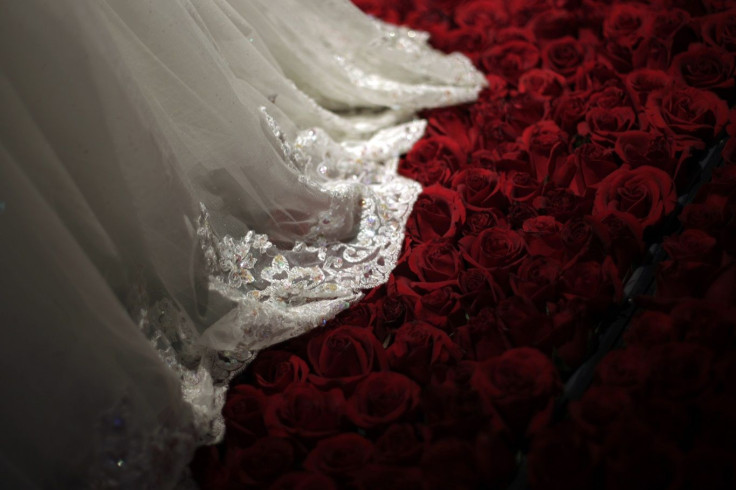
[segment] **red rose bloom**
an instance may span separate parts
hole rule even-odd
[[[720,47],[730,52],[736,52],[736,9],[733,8],[729,10],[700,18],[700,29],[704,40],[708,45]]]
[[[372,428],[393,422],[397,420],[415,408],[419,401],[420,387],[410,379],[398,373],[390,372],[373,373],[359,383],[347,403],[346,412],[349,419],[360,428]]]
[[[326,439],[320,440],[315,447],[307,456],[303,465],[305,469],[337,477],[345,477],[359,470],[370,460],[373,450],[373,446],[371,442],[355,433],[344,433]]]
[[[452,281],[456,280],[459,274],[463,269],[463,263],[459,252],[452,241],[444,240],[424,243],[414,248],[409,256],[408,261],[409,268],[418,278],[422,282],[435,282]]]
[[[481,232],[478,236],[466,236],[459,241],[461,251],[468,262],[477,267],[502,270],[514,268],[526,256],[526,244],[521,235],[514,231],[509,229],[494,227]]]
[[[674,210],[677,200],[674,184],[668,174],[656,168],[648,166],[642,166],[632,170],[628,165],[624,165],[610,175],[600,183],[596,193],[593,212],[594,216],[602,215],[612,210],[622,211],[635,217],[643,227],[656,224],[665,216]]]
[[[489,49],[480,55],[479,62],[485,72],[499,75],[510,83],[516,85],[520,75],[532,68],[536,67],[539,62],[540,57],[538,48],[533,44],[527,41],[515,40],[499,44]]]
[[[294,382],[298,382],[305,381],[309,371],[307,363],[297,356],[289,352],[277,350],[267,350],[260,353],[249,369],[252,374],[257,385],[261,387],[265,392],[271,393],[283,390],[288,385]]]
[[[402,174],[412,178],[427,186],[436,183],[446,183],[453,173],[465,165],[467,158],[466,153],[455,140],[444,136],[434,136],[418,141],[405,158],[401,168]]]
[[[609,145],[615,142],[619,134],[635,127],[637,122],[636,115],[634,111],[629,107],[624,106],[622,107],[608,108],[594,107],[587,112],[584,125],[579,126],[579,133],[583,135],[591,134],[592,140],[601,144]]]
[[[678,149],[703,148],[723,129],[728,119],[728,107],[726,102],[711,92],[689,87],[678,87],[670,89],[652,92],[647,101],[645,111],[648,122],[657,129],[675,138],[675,142]]]
[[[603,25],[603,34],[605,38],[625,48],[633,48],[640,42],[644,34],[650,16],[644,7],[638,4],[617,4],[612,5],[605,19]]]
[[[320,390],[310,383],[292,383],[283,392],[269,397],[265,413],[265,421],[272,435],[283,436],[292,435],[309,438],[322,437],[338,432],[344,411],[344,397],[341,391],[337,389],[332,389],[326,392]]]
[[[548,423],[551,417],[554,399],[561,391],[562,385],[555,366],[545,355],[533,348],[523,347],[509,350],[499,356],[480,363],[472,381],[473,385],[482,398],[485,412],[497,411],[512,431],[518,435],[522,435],[535,432]]]
[[[440,238],[449,238],[454,236],[458,226],[465,222],[465,208],[458,194],[454,191],[438,185],[433,185],[424,189],[423,193],[419,196],[407,223],[407,232],[418,244]]]
[[[562,95],[567,87],[564,77],[549,69],[531,69],[519,77],[518,89],[520,93],[528,93],[546,99],[554,99]]]
[[[491,170],[480,168],[468,168],[456,174],[452,180],[451,185],[461,196],[468,210],[479,211],[494,208],[503,208],[507,201],[502,192],[504,183],[502,176]]]
[[[578,68],[585,60],[585,50],[580,41],[570,36],[566,36],[561,38],[552,40],[547,43],[543,50],[543,66],[552,70],[567,78],[571,78],[576,72]]]
[[[396,331],[396,335],[391,345],[387,350],[387,355],[391,368],[403,373],[420,382],[426,382],[431,368],[435,363],[447,363],[451,361],[460,359],[461,353],[445,332],[428,324],[420,322],[412,322],[404,325]]]
[[[394,424],[385,429],[376,441],[375,446],[374,460],[380,463],[395,465],[400,464],[410,464],[417,461],[422,451],[422,444],[417,436],[416,431],[412,425],[408,424]]]
[[[678,54],[672,61],[669,72],[674,77],[681,80],[689,85],[697,88],[715,90],[733,89],[736,75],[736,65],[733,54],[729,53],[723,49],[704,45],[691,44],[687,52]]]
[[[616,170],[619,166],[616,161],[613,150],[607,145],[606,146],[592,142],[579,146],[574,153],[574,160],[576,168],[576,177],[570,188],[580,195],[585,195],[588,189],[592,188],[602,180]]]
[[[670,175],[674,174],[679,161],[671,139],[659,133],[651,131],[627,131],[617,135],[615,146],[615,152],[623,162],[633,168],[644,166],[655,167],[665,171]]]
[[[675,80],[664,71],[644,68],[630,72],[626,75],[624,82],[637,110],[642,111],[648,99],[650,93],[659,90],[665,89],[675,84]]]
[[[267,404],[267,397],[260,389],[247,385],[236,385],[227,392],[227,399],[223,411],[223,415],[226,421],[228,431],[235,439],[244,444],[249,444],[267,433],[263,416],[264,410]]]
[[[509,17],[502,0],[480,0],[478,1],[466,2],[456,7],[454,17],[457,24],[463,27],[474,27],[487,30],[505,27],[509,22]]]
[[[366,376],[370,372],[376,370],[385,370],[387,366],[384,349],[370,330],[348,326],[344,326],[328,330],[310,340],[307,349],[308,357],[317,375],[310,375],[310,380],[318,384],[342,386],[354,383]]]
[[[606,386],[593,386],[584,393],[581,399],[571,402],[569,410],[572,419],[580,429],[595,441],[600,443],[606,436],[610,426],[622,417],[629,416],[634,411],[634,403],[628,393],[622,388]]]
[[[246,485],[262,485],[275,479],[290,469],[294,462],[295,456],[294,446],[289,440],[284,438],[267,436],[258,440],[252,445],[245,448],[238,448],[228,454],[228,462],[232,472],[237,475],[239,482]]]

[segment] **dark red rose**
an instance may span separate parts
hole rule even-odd
[[[536,67],[540,59],[539,51],[537,47],[530,42],[521,40],[515,40],[506,42],[502,44],[497,44],[480,55],[479,62],[485,72],[500,76],[510,83],[516,85],[521,74],[532,68]]]
[[[643,227],[659,223],[662,218],[670,213],[675,209],[677,198],[673,181],[668,174],[661,170],[650,166],[642,166],[632,170],[628,165],[624,165],[600,182],[595,198],[593,216],[602,215],[612,210],[625,212],[635,217]]]
[[[436,135],[448,137],[454,140],[459,144],[461,148],[472,148],[475,144],[477,137],[476,131],[472,124],[469,111],[467,106],[455,106],[451,107],[443,107],[426,111],[422,114],[427,120],[428,124],[426,134],[432,136]]]
[[[646,384],[650,369],[647,356],[647,352],[639,346],[630,346],[625,349],[612,351],[608,353],[598,365],[596,369],[596,376],[599,384],[604,386],[625,388],[629,393],[635,393],[642,390]]]
[[[263,413],[267,403],[267,396],[260,390],[250,385],[236,385],[227,392],[227,399],[223,411],[223,415],[226,421],[228,433],[243,444],[249,444],[267,433],[264,422]]]
[[[509,24],[509,17],[502,0],[479,0],[481,1],[466,2],[456,7],[454,17],[457,24],[463,27],[474,27],[487,30],[500,28]]]
[[[603,34],[606,39],[626,48],[633,48],[640,42],[643,37],[651,15],[644,6],[637,4],[623,4],[615,3],[611,7],[603,23]]]
[[[403,373],[420,382],[425,382],[428,378],[431,367],[437,363],[446,363],[460,359],[461,353],[445,332],[428,324],[420,322],[412,322],[404,325],[396,331],[396,335],[392,343],[387,350],[387,356],[392,369]]]
[[[589,134],[595,142],[606,145],[609,145],[615,142],[619,134],[634,129],[637,123],[635,112],[629,107],[621,107],[609,108],[593,107],[587,113],[585,119],[585,123],[580,125],[578,129],[579,134],[585,136]]]
[[[477,267],[495,270],[509,270],[515,268],[526,255],[526,243],[520,234],[512,230],[498,227],[485,230],[476,236],[466,236],[459,241],[461,251],[468,262]]]
[[[610,83],[600,90],[591,93],[589,102],[591,108],[596,107],[604,109],[614,109],[620,107],[627,107],[631,105],[630,97],[626,90],[620,83],[616,82],[617,83]]]
[[[618,80],[621,75],[615,70],[610,61],[603,57],[598,58],[587,61],[580,66],[572,82],[577,91],[586,91],[599,90],[604,87],[610,85],[612,80]]]
[[[337,486],[333,480],[325,475],[317,473],[305,472],[295,472],[286,474],[277,480],[273,485],[269,487],[269,490],[337,490]]]
[[[594,475],[597,464],[594,453],[587,438],[579,432],[573,424],[564,420],[561,424],[548,428],[535,436],[531,444],[528,455],[529,485],[536,489],[549,489],[564,488],[568,490],[586,490],[594,487]]]
[[[577,37],[579,34],[579,20],[576,12],[568,9],[558,8],[536,14],[530,22],[529,26],[534,33],[536,38],[540,40],[558,39],[567,35],[571,35]],[[562,6],[558,4],[557,7]]]
[[[518,92],[512,94],[503,107],[504,112],[502,125],[495,129],[497,133],[503,130],[503,137],[499,136],[492,139],[485,138],[486,148],[492,148],[497,144],[507,144],[515,142],[523,132],[527,126],[534,124],[545,117],[549,109],[549,101],[545,98],[529,92]]]
[[[618,168],[613,151],[608,145],[604,146],[600,144],[592,142],[580,145],[574,152],[575,163],[577,167],[577,171],[574,189],[576,189],[578,195],[584,195],[588,189],[593,187]]]
[[[411,424],[393,424],[385,429],[376,441],[375,446],[374,460],[380,463],[395,465],[411,464],[416,463],[422,452],[422,444],[417,436],[417,432]]]
[[[426,242],[414,248],[408,259],[408,264],[411,271],[418,277],[420,281],[430,283],[434,282],[455,281],[460,273],[464,268],[460,254],[453,241],[448,240],[434,240],[436,241]]]
[[[562,385],[555,366],[545,355],[533,348],[522,347],[509,350],[499,356],[480,363],[473,377],[473,384],[483,400],[483,405],[486,412],[498,412],[509,427],[517,435],[536,433],[540,428],[548,424],[551,418],[554,399],[561,391]]]
[[[563,223],[574,216],[578,216],[590,213],[591,205],[590,199],[582,198],[568,190],[563,188],[549,188],[543,195],[536,197],[533,201],[533,205],[538,214],[547,214],[554,217],[558,222]]]
[[[730,52],[736,52],[736,9],[732,8],[730,10],[703,17],[700,19],[700,28],[703,39],[708,45],[720,47]]]
[[[375,301],[362,301],[351,306],[349,309],[345,310],[338,315],[335,320],[335,325],[356,326],[354,327],[369,328],[375,324],[378,306]]]
[[[629,417],[620,421],[611,428],[603,446],[603,454],[604,472],[607,490],[637,490],[677,488],[675,478],[680,457],[679,452],[656,437],[650,429],[641,422]],[[631,475],[636,475],[636,479],[632,479]]]
[[[634,403],[630,395],[623,388],[607,386],[593,386],[586,391],[580,400],[571,401],[569,408],[569,412],[572,419],[579,428],[593,440],[599,443],[604,440],[610,428],[619,418],[630,416],[634,409]]]
[[[552,301],[557,295],[559,278],[561,270],[561,265],[559,261],[553,257],[539,256],[526,257],[515,274],[511,275],[510,282],[514,294],[524,297],[532,301],[535,305],[540,306],[548,301]]]
[[[710,264],[699,261],[680,261],[666,260],[659,263],[656,270],[656,283],[657,295],[661,298],[667,298],[671,299],[687,297],[688,296],[701,297],[703,293],[711,282],[716,271],[716,267]]]
[[[520,25],[526,24],[529,20],[531,18],[542,13],[546,13],[551,10],[556,6],[563,6],[560,2],[556,2],[553,0],[519,0],[511,2],[507,2],[507,7],[513,20]]]
[[[346,413],[350,420],[359,427],[368,429],[394,422],[413,410],[419,403],[420,387],[410,379],[398,373],[392,372],[385,372],[371,374],[360,382],[347,402]]]
[[[693,87],[718,91],[726,94],[725,90],[733,90],[736,73],[736,65],[733,55],[723,49],[699,44],[691,44],[687,52],[681,53],[673,58],[669,71],[671,75]]]
[[[553,99],[559,97],[566,90],[567,86],[565,79],[563,76],[550,69],[531,69],[520,76],[518,86],[519,93],[528,93],[541,98],[548,99]]]
[[[524,221],[521,228],[527,245],[527,249],[530,255],[535,255],[549,257],[561,257],[563,250],[563,243],[560,236],[560,232],[562,225],[552,216],[537,216]]]
[[[671,139],[659,133],[651,131],[640,131],[634,130],[623,132],[617,135],[615,146],[615,151],[624,163],[633,168],[647,165],[660,169],[673,176],[680,162]]]
[[[586,55],[584,47],[580,41],[570,36],[566,36],[561,38],[551,40],[545,44],[542,55],[543,66],[552,70],[567,78],[571,78],[576,72],[579,67],[585,60]]]
[[[468,443],[459,439],[443,439],[432,444],[426,448],[422,456],[421,465],[425,490],[467,489],[476,488],[478,483],[478,471],[475,458],[471,457],[474,448]]]
[[[725,200],[720,196],[710,194],[703,202],[691,203],[684,207],[683,211],[679,217],[684,226],[703,230],[711,234],[716,234],[725,226],[726,218],[724,214]]]
[[[557,98],[551,99],[552,107],[552,118],[559,126],[563,130],[569,134],[575,134],[578,123],[582,121],[586,112],[588,107],[589,93],[584,91],[576,91],[572,92],[568,91]]]
[[[405,158],[401,168],[402,174],[411,177],[426,186],[436,183],[444,183],[448,182],[452,174],[466,164],[467,157],[466,153],[455,140],[444,136],[434,136],[429,138],[425,138],[417,142]]]
[[[411,284],[407,281],[402,283],[405,288],[399,291],[414,302],[414,318],[444,329],[451,330],[464,315],[460,301],[460,296],[453,284],[440,286],[424,283],[415,283]]]
[[[419,468],[413,467],[401,467],[388,464],[381,465],[375,464],[367,464],[360,472],[356,474],[355,479],[356,490],[423,490],[424,486]]]
[[[505,218],[504,213],[500,210],[489,209],[489,210],[473,212],[475,211],[468,212],[466,221],[461,231],[463,236],[476,235],[485,230],[494,227],[508,228]]]
[[[348,385],[358,381],[374,370],[386,370],[387,364],[384,349],[370,330],[347,326],[343,326],[335,329],[327,330],[320,335],[311,339],[307,347],[308,358],[316,374],[310,375],[309,379],[318,384],[339,386]]]
[[[476,59],[478,54],[483,51],[491,44],[492,40],[491,33],[488,31],[480,28],[466,27],[468,28],[451,30],[440,37],[435,37],[432,42],[433,46],[440,50],[447,52],[451,52],[455,51],[463,53],[472,60]]]
[[[504,332],[504,328],[498,321],[494,310],[490,308],[484,308],[475,315],[469,318],[467,324],[455,330],[454,339],[458,346],[463,350],[465,357],[472,360],[481,361],[500,355],[511,347],[511,345]]]
[[[307,456],[303,464],[304,468],[308,470],[336,477],[345,477],[356,472],[365,466],[371,458],[373,450],[372,443],[360,435],[353,433],[343,433],[319,441],[314,448]]]
[[[275,350],[266,350],[258,354],[250,369],[256,384],[266,392],[271,393],[281,391],[288,385],[294,382],[298,382],[305,381],[309,372],[309,368],[306,362],[299,357],[287,351]]]
[[[527,127],[524,131],[521,138],[526,148],[530,155],[534,177],[539,181],[543,181],[549,176],[555,178],[557,168],[567,155],[567,151],[568,135],[557,126],[553,121],[547,120],[543,120]]]
[[[551,348],[550,342],[554,334],[552,318],[538,310],[529,298],[521,296],[509,296],[499,302],[496,308],[496,313],[502,330],[512,345],[516,347],[531,346],[550,352]]]
[[[616,267],[609,256],[601,263],[594,261],[578,262],[564,271],[561,277],[561,283],[563,292],[567,297],[584,299],[591,309],[604,310],[613,303],[621,302],[622,295],[622,287]]]
[[[675,84],[675,80],[664,71],[652,69],[642,68],[633,71],[627,74],[624,81],[637,111],[641,112],[646,105],[650,93],[670,87]]]
[[[628,213],[613,210],[603,215],[594,217],[593,221],[599,231],[598,235],[609,253],[613,258],[619,270],[626,270],[634,264],[642,255],[644,251],[643,241],[643,226],[636,217]]]
[[[275,479],[291,469],[295,459],[295,451],[292,442],[284,438],[267,436],[257,440],[254,444],[244,448],[238,447],[232,449],[228,454],[228,462],[232,472],[240,483],[247,485],[264,484]]]
[[[650,348],[656,345],[665,344],[677,340],[678,335],[671,317],[664,313],[653,311],[644,311],[632,320],[631,325],[624,335],[624,339],[627,345],[638,345],[646,348]]]
[[[407,223],[407,232],[417,243],[422,243],[440,238],[449,238],[454,236],[458,226],[464,223],[466,215],[465,208],[458,194],[454,191],[438,185],[433,185],[424,189],[423,193],[419,196]]]
[[[341,391],[337,389],[322,391],[310,383],[293,383],[286,388],[284,392],[269,396],[265,413],[265,421],[272,435],[282,436],[291,435],[310,438],[315,437],[322,437],[338,432],[344,411],[345,400]]]
[[[382,0],[354,0],[353,3],[366,13],[381,19],[387,22],[398,24],[403,21],[407,13],[414,8],[412,0],[401,0],[390,2],[386,2]]]
[[[728,107],[726,102],[711,92],[690,87],[674,87],[667,90],[660,90],[652,92],[649,97],[645,109],[646,117],[649,123],[660,131],[674,138],[677,149],[702,148],[716,136],[724,127],[728,119]]]
[[[715,265],[720,263],[721,256],[717,249],[717,240],[706,232],[696,229],[684,230],[680,235],[672,235],[664,238],[663,243],[663,247],[668,254],[672,259],[681,261],[690,260],[695,260],[705,262],[711,262]]]
[[[592,220],[584,217],[580,217],[570,219],[564,224],[560,233],[560,237],[566,249],[566,258],[568,262],[572,262],[580,258],[585,258],[589,257],[597,259],[603,255],[604,246],[599,237],[600,232],[596,230],[597,226]]]
[[[522,202],[530,201],[541,192],[541,184],[527,172],[512,171],[507,174],[505,181],[504,193],[511,201]]]
[[[491,170],[480,168],[468,168],[456,174],[453,178],[451,184],[454,189],[460,194],[468,210],[479,211],[496,208],[504,208],[507,202],[506,198],[502,192],[504,185],[503,176]]]
[[[704,346],[716,353],[732,349],[736,338],[736,318],[734,308],[722,303],[693,299],[686,299],[677,302],[676,306],[671,310],[670,315],[678,332],[682,332],[686,341]]]

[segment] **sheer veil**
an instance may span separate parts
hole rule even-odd
[[[398,255],[405,222],[420,185],[396,175],[397,156],[421,136],[425,123],[413,118],[417,109],[472,101],[485,82],[462,55],[441,55],[426,45],[426,34],[384,24],[363,15],[347,1],[301,0],[133,0],[0,0],[0,99],[4,108],[0,126],[0,313],[3,324],[2,387],[6,387],[0,447],[0,482],[12,488],[80,487],[171,488],[197,444],[217,440],[223,429],[218,416],[228,380],[260,349],[315,327],[360,297],[361,291],[385,281]]]

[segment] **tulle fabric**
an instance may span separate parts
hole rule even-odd
[[[6,488],[170,488],[176,484],[195,444],[218,438],[222,429],[217,419],[227,381],[259,349],[318,325],[386,277],[398,254],[397,240],[419,186],[395,175],[396,156],[421,135],[422,123],[409,121],[419,108],[469,101],[479,92],[484,80],[461,55],[443,56],[427,47],[424,34],[388,26],[366,17],[346,1],[251,0],[173,1],[116,0],[100,1],[3,0],[0,21],[0,98],[3,108],[0,130],[0,279],[3,323],[2,384],[10,395],[3,406],[0,481]]]

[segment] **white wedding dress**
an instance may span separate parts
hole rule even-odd
[[[0,0],[0,102],[0,292],[1,348],[3,399],[0,444],[0,488],[171,488],[186,480],[186,466],[196,445],[216,441],[224,431],[220,413],[228,381],[261,349],[316,327],[361,297],[361,291],[386,281],[400,251],[405,221],[421,186],[396,174],[397,157],[421,136],[425,123],[412,118],[418,109],[471,101],[485,82],[462,55],[442,55],[427,47],[425,34],[387,25],[365,16],[345,0]]]

